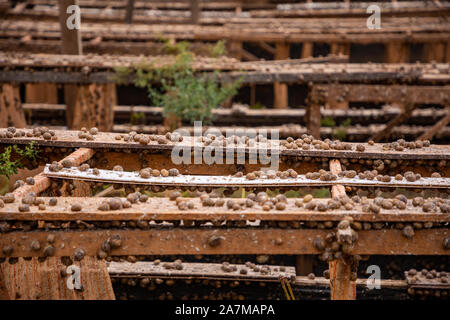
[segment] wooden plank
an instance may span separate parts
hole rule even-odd
[[[25,185],[16,189],[13,193],[17,197],[22,197],[30,192],[34,192],[38,194],[42,192],[48,188],[51,184],[51,180],[42,173],[40,173],[34,177],[35,183],[34,185]],[[68,159],[72,160],[73,164],[77,166],[84,162],[88,160],[95,154],[95,150],[84,148],[80,148],[69,155],[60,161],[61,165],[64,160]]]
[[[432,127],[426,132],[421,135],[418,139],[424,139],[422,140],[428,139],[430,140],[444,128],[450,121],[450,107],[446,107],[446,110],[445,108],[447,114],[441,119]]]
[[[275,81],[274,86],[274,108],[278,109],[283,108],[287,108],[289,104],[288,101],[288,88],[287,84],[283,84]],[[286,43],[276,42],[275,55],[274,60],[282,60],[289,59],[290,55],[290,45]]]
[[[351,276],[352,272],[351,265],[351,257],[344,257],[341,259],[336,259],[329,262],[330,288],[331,300],[356,300],[356,281],[351,281]],[[338,198],[346,196],[344,185],[336,185],[332,187],[332,198]],[[332,159],[334,160],[330,160],[330,171],[337,176],[342,170],[339,160]]]
[[[76,102],[71,116],[73,119],[70,125],[74,129],[80,129],[83,127],[89,128],[96,127],[102,131],[111,131],[114,121],[114,113],[113,109],[115,100],[115,86],[112,84],[95,84],[77,86]]]
[[[156,278],[185,279],[212,279],[248,281],[263,281],[278,282],[280,276],[290,278],[295,276],[295,268],[288,266],[283,269],[286,271],[279,271],[280,266],[266,266],[270,270],[268,275],[257,272],[243,264],[229,264],[230,267],[236,267],[236,271],[225,272],[222,268],[223,264],[213,263],[196,263],[182,262],[182,270],[172,269],[166,269],[164,266],[167,262],[162,262],[156,265],[152,262],[140,261],[134,263],[126,262],[117,262],[111,261],[108,266],[108,271],[111,277]],[[247,269],[248,273],[244,274],[239,273],[241,269]]]
[[[133,19],[134,7],[135,0],[128,0],[127,2],[126,9],[125,22],[129,24],[131,24]]]
[[[385,45],[385,62],[390,63],[405,63],[409,62],[409,45],[408,43],[390,42]]]
[[[352,102],[371,102],[400,103],[407,104],[409,103],[446,104],[450,97],[450,86],[427,86],[405,85],[378,85],[356,84],[347,85],[343,84],[335,84],[327,85],[317,84],[312,87],[311,95],[317,100],[323,103],[327,102],[337,102],[340,97]]]
[[[7,262],[0,263],[0,273],[4,276],[7,289],[11,298],[15,300],[114,300],[115,296],[107,269],[105,261],[98,260],[94,257],[86,257],[80,261],[76,261],[72,264],[80,268],[80,280],[84,290],[74,290],[67,287],[67,277],[62,276],[61,269],[67,270],[67,266],[62,263],[60,258],[54,257],[48,257],[45,262],[41,262],[36,258],[32,258],[28,261],[20,257],[14,265]]]
[[[59,10],[59,19],[61,38],[62,42],[61,51],[62,54],[79,55],[83,54],[81,38],[81,31],[77,29],[70,30],[67,26],[67,21],[69,17],[66,11],[68,7],[74,5],[78,6],[78,0],[58,0]],[[73,85],[64,85],[64,92],[65,102],[67,106],[66,121],[70,128],[72,128],[72,119],[74,118],[75,110],[77,102],[77,87]]]
[[[25,84],[25,99],[26,103],[41,103],[58,104],[58,99],[57,88],[56,84],[50,83],[39,83],[35,84]]]
[[[134,203],[131,208],[117,210],[103,211],[98,209],[102,202],[110,199],[99,197],[64,197],[59,199],[56,206],[47,206],[45,211],[40,210],[35,206],[30,206],[30,212],[19,212],[20,201],[5,205],[0,211],[0,219],[7,221],[34,221],[38,220],[59,221],[111,221],[115,220],[132,221],[138,220],[147,221],[155,220],[160,221],[188,220],[203,221],[255,221],[259,220],[270,221],[340,221],[348,215],[356,221],[393,223],[400,222],[428,222],[445,223],[450,221],[450,217],[438,211],[434,212],[424,212],[419,208],[413,206],[410,200],[405,210],[394,209],[390,210],[382,209],[379,214],[364,212],[361,205],[355,205],[352,210],[336,209],[323,212],[298,208],[295,204],[295,199],[288,199],[285,210],[278,210],[274,208],[268,211],[264,211],[261,206],[256,204],[251,208],[242,208],[238,211],[232,211],[224,205],[212,207],[203,206],[199,198],[186,198],[194,204],[194,209],[186,210],[180,210],[174,201],[171,201],[167,198],[151,198],[145,203]],[[82,204],[83,208],[78,212],[70,210],[71,206],[77,203]],[[318,203],[327,203],[328,199],[313,199]],[[18,197],[28,194],[23,192],[14,193]],[[42,197],[46,204],[50,201],[48,197]],[[224,197],[225,202],[233,199]]]
[[[0,84],[0,111],[2,111],[0,117],[0,123],[4,127],[8,126],[8,122],[9,122],[18,128],[22,128],[26,127],[26,123],[25,116],[23,111],[21,102],[20,97],[19,87],[14,84],[8,84]]]
[[[302,50],[301,57],[304,58],[308,58],[313,56],[313,43],[311,42],[303,42],[302,45]]]
[[[44,170],[44,175],[53,179],[76,180],[90,182],[114,183],[126,185],[130,184],[144,186],[153,186],[157,185],[161,186],[182,187],[245,187],[262,188],[260,187],[274,188],[287,186],[292,188],[307,187],[340,186],[339,185],[362,187],[403,188],[426,189],[446,189],[450,188],[450,178],[426,178],[422,177],[418,180],[414,182],[408,181],[404,178],[400,181],[391,176],[391,181],[387,182],[356,178],[347,178],[338,176],[336,180],[330,181],[326,181],[309,179],[304,175],[300,174],[295,178],[282,179],[278,177],[273,179],[265,178],[257,178],[251,181],[245,177],[221,176],[208,174],[196,175],[181,175],[174,177],[169,176],[165,177],[160,176],[156,177],[142,178],[137,171],[118,171],[99,169],[96,174],[90,169],[83,171],[79,171],[77,167],[68,168],[64,168],[57,172],[53,172],[49,170],[49,163]]]
[[[268,148],[268,153],[279,150],[280,155],[293,156],[304,156],[319,157],[342,158],[373,159],[392,159],[415,160],[435,160],[439,159],[450,160],[450,145],[432,145],[419,149],[406,149],[402,151],[383,150],[382,144],[362,144],[365,148],[364,152],[355,151],[357,143],[348,143],[352,148],[352,150],[319,150],[287,149],[283,146],[271,148]],[[175,145],[182,147],[188,147],[193,145],[193,137],[185,137],[181,143],[168,142],[165,144],[158,144],[154,141],[147,145],[144,145],[137,142],[128,142],[114,139],[117,134],[100,132],[95,136],[95,140],[91,141],[83,140],[78,138],[79,131],[63,130],[56,130],[55,133],[57,140],[45,140],[42,138],[30,137],[0,138],[0,144],[28,144],[32,141],[38,146],[63,147],[73,147],[98,148],[144,150],[156,150],[161,151],[166,150],[171,151]],[[226,148],[217,147],[216,151],[226,151]],[[242,148],[246,153],[253,148]],[[232,148],[236,151],[236,146],[233,144]],[[5,132],[5,129],[0,129],[0,132]],[[204,146],[201,145],[203,151]]]
[[[61,54],[68,54],[81,55],[82,53],[81,34],[80,30],[76,29],[70,30],[67,26],[67,19],[69,18],[69,14],[65,12],[67,8],[72,5],[78,5],[78,0],[58,0],[59,10],[59,17],[60,29],[62,41],[62,47]]]
[[[314,96],[311,91],[315,90],[314,86],[310,91],[308,100],[306,108],[306,117],[305,115],[306,122],[306,126],[309,134],[316,138],[320,139],[321,116],[321,107],[320,100],[315,93]]]
[[[147,230],[111,230],[105,229],[84,231],[80,230],[18,232],[4,233],[0,239],[0,248],[9,245],[13,246],[13,250],[9,257],[41,256],[42,252],[35,252],[30,249],[30,243],[35,240],[45,244],[49,234],[53,234],[55,238],[55,257],[66,256],[72,256],[77,248],[83,249],[87,256],[96,256],[101,244],[109,238],[119,236],[123,242],[120,247],[111,251],[110,256],[137,255],[178,255],[257,254],[319,254],[312,241],[318,236],[324,238],[329,231],[316,229],[236,228],[172,228],[164,229],[154,228]],[[362,255],[450,255],[449,250],[445,250],[442,245],[443,239],[450,236],[447,228],[417,230],[412,240],[404,237],[401,230],[386,229],[382,230],[358,231],[359,238],[355,246],[354,253]],[[208,244],[212,236],[223,238],[216,247]],[[0,251],[0,257],[4,257],[4,252]]]
[[[200,1],[198,0],[190,0],[190,5],[191,19],[191,23],[196,24],[198,24],[200,20],[201,13],[200,6]]]
[[[407,120],[411,115],[413,110],[419,105],[411,103],[405,106],[404,111],[400,114],[398,115],[386,124],[385,128],[381,131],[372,136],[371,140],[378,142],[382,141],[384,139],[388,139],[390,134],[393,129],[393,128]]]

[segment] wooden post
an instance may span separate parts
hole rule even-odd
[[[450,61],[450,42],[449,40],[446,44],[446,55],[445,62],[449,63]]]
[[[25,87],[25,103],[41,103],[58,104],[57,85],[53,83],[28,83]]]
[[[311,273],[313,272],[313,266],[314,256],[312,255],[297,255],[296,258],[296,275],[299,276],[306,276]]]
[[[313,56],[313,43],[311,42],[303,42],[302,47],[302,58],[308,58]]]
[[[67,20],[70,15],[66,11],[69,6],[74,5],[78,5],[78,0],[59,0],[59,18],[61,34],[62,44],[62,54],[68,54],[81,55],[82,53],[81,35],[80,30],[76,29],[76,28],[71,30],[67,26]]]
[[[5,284],[8,294],[11,299],[24,300],[114,300],[115,297],[110,278],[105,261],[92,257],[85,257],[80,261],[74,261],[72,264],[80,268],[80,281],[85,290],[79,290],[69,289],[67,285],[67,276],[63,276],[61,272],[62,269],[66,270],[68,266],[64,265],[59,257],[48,257],[45,262],[40,262],[37,257],[32,257],[30,260],[19,257],[17,263],[13,264],[6,262],[0,264],[0,272],[3,276]],[[57,237],[55,247],[59,245],[58,242],[62,242]]]
[[[61,34],[62,44],[62,48],[61,50],[62,54],[82,55],[82,50],[81,35],[80,30],[75,29],[71,30],[67,28],[66,22],[69,16],[66,11],[69,6],[74,5],[78,5],[78,0],[59,0],[59,18]],[[76,103],[77,90],[77,86],[73,84],[66,84],[64,87],[64,92],[66,107],[66,124],[69,129],[73,129],[73,120],[74,110]]]
[[[320,106],[326,102],[325,98],[326,96],[326,92],[322,92],[321,90],[313,86],[309,86],[309,92],[307,102],[305,118],[308,133],[316,138],[320,139],[321,115]]]
[[[229,48],[228,50],[231,56],[239,60],[243,59],[242,58],[242,42],[234,40],[231,40],[229,43]]]
[[[356,300],[356,281],[351,281],[351,262],[347,259],[339,259],[329,262],[330,286],[331,300]],[[333,185],[331,192],[333,198],[337,197],[346,196],[345,187],[342,185]],[[342,169],[339,160],[334,159],[330,161],[330,172],[338,176]]]
[[[409,62],[409,44],[407,43],[390,42],[386,44],[385,49],[385,62],[388,63],[405,63]]]
[[[308,133],[312,135],[313,137],[318,139],[320,138],[321,114],[320,109],[320,105],[316,103],[313,103],[309,102],[306,108],[306,117],[307,129]]]
[[[194,24],[198,24],[199,22],[201,13],[199,0],[190,0],[191,2],[191,23]]]
[[[287,84],[283,83],[275,82],[274,85],[274,108],[288,108],[288,88]],[[282,60],[289,59],[290,55],[290,45],[287,43],[283,43],[279,42],[281,43],[276,43],[275,54],[275,60]]]
[[[133,17],[134,5],[135,0],[128,0],[126,8],[126,12],[125,21],[127,24],[132,24]]]
[[[84,127],[88,128],[96,126],[100,131],[111,131],[113,127],[114,121],[115,90],[114,84],[92,84],[88,85],[80,85],[76,87],[76,94],[75,105],[73,109],[71,128],[78,129]]]
[[[445,62],[446,58],[445,48],[445,44],[443,43],[437,42],[439,43],[425,43],[424,48],[424,61],[427,62],[435,61],[436,62]]]
[[[252,83],[248,86],[250,86],[250,105],[252,106],[256,104],[256,85],[253,83]]]
[[[9,84],[3,83],[5,84],[0,84],[0,127],[7,127],[10,123],[14,126],[18,128],[22,128],[26,127],[26,122],[24,113],[21,102],[20,97],[19,87],[16,85]]]

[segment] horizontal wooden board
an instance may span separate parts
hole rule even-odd
[[[318,236],[325,237],[329,231],[324,230],[304,229],[287,230],[283,229],[256,229],[240,228],[216,229],[212,228],[208,230],[196,229],[171,229],[131,230],[58,231],[15,232],[4,234],[0,238],[0,248],[10,245],[14,248],[10,256],[14,257],[41,256],[41,252],[32,251],[30,247],[31,241],[38,240],[42,245],[46,243],[47,236],[52,233],[55,237],[54,245],[55,249],[54,256],[73,256],[75,250],[80,248],[84,250],[87,256],[96,256],[102,242],[113,236],[120,236],[122,243],[120,248],[111,250],[110,255],[173,255],[262,254],[319,254],[312,241]],[[445,250],[442,245],[444,238],[449,237],[450,233],[449,229],[418,230],[412,239],[405,238],[400,230],[384,230],[362,231],[358,232],[359,237],[354,249],[354,254],[371,255],[450,255],[450,250]],[[213,247],[207,244],[212,236],[224,239],[217,245]],[[4,253],[0,250],[0,257],[4,257]]]
[[[217,221],[254,221],[261,220],[284,221],[339,221],[349,215],[356,221],[379,222],[423,222],[427,221],[438,222],[450,222],[450,216],[439,212],[433,213],[424,213],[421,208],[412,207],[410,200],[405,210],[394,209],[390,210],[381,209],[379,214],[363,212],[360,205],[355,206],[353,210],[330,210],[322,212],[295,207],[295,199],[289,198],[285,210],[276,210],[264,211],[261,206],[256,204],[251,208],[243,207],[236,211],[229,209],[224,204],[220,207],[204,207],[198,198],[185,199],[192,201],[195,209],[185,210],[179,210],[175,202],[166,198],[152,197],[148,199],[146,203],[134,203],[131,208],[107,211],[98,210],[99,204],[111,198],[91,197],[60,197],[56,206],[47,205],[45,210],[39,210],[37,206],[31,206],[29,212],[20,212],[18,208],[20,204],[18,200],[11,204],[5,204],[5,208],[0,208],[0,220],[18,220],[22,221],[33,220],[62,221],[74,221],[81,220],[85,221],[138,220],[146,221],[151,220],[163,221],[182,220]],[[82,204],[82,210],[78,212],[71,211],[72,204]],[[321,202],[326,203],[329,199],[314,199],[317,203]],[[51,198],[42,197],[46,205]],[[245,199],[229,199],[225,199],[239,202]]]
[[[418,149],[399,151],[384,151],[381,144],[370,145],[364,144],[365,148],[364,152],[353,151],[356,147],[356,143],[349,143],[352,147],[352,151],[346,150],[309,150],[287,149],[283,146],[276,148],[268,148],[268,153],[279,151],[279,155],[339,158],[376,159],[394,159],[413,160],[450,159],[450,145],[432,145],[429,147]],[[28,144],[34,140],[36,146],[67,147],[73,147],[121,149],[148,150],[166,150],[171,151],[174,147],[175,143],[159,144],[154,141],[147,145],[143,145],[136,142],[127,142],[115,139],[116,134],[99,132],[95,137],[94,141],[83,140],[78,138],[79,131],[63,130],[56,130],[55,134],[58,140],[45,140],[41,138],[32,137],[0,138],[0,146],[3,144]],[[193,143],[192,137],[185,137],[179,147],[185,146],[190,147]],[[255,147],[247,148],[240,147],[238,152],[247,152],[256,151]],[[216,152],[224,151],[236,152],[236,146],[225,150],[221,147],[217,147]],[[4,133],[6,129],[0,129]],[[275,140],[272,143],[277,144]]]

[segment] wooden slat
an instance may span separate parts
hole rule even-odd
[[[182,262],[183,270],[169,269],[164,268],[165,261],[156,265],[150,262],[139,261],[135,263],[123,262],[110,262],[108,266],[108,271],[111,277],[136,277],[182,279],[212,279],[252,281],[270,281],[275,282],[279,281],[279,277],[282,276],[289,278],[295,275],[295,268],[287,266],[283,272],[279,272],[279,266],[266,266],[270,269],[270,274],[263,274],[240,264],[229,264],[236,267],[236,271],[230,272],[224,272],[222,269],[223,264],[211,263],[194,263]],[[249,271],[245,274],[239,274],[242,267]]]
[[[51,178],[109,183],[124,184],[133,184],[145,186],[158,185],[164,186],[185,187],[193,186],[200,187],[253,187],[257,188],[264,187],[273,188],[286,186],[295,188],[298,187],[339,186],[340,185],[361,187],[365,186],[370,187],[411,188],[417,188],[424,189],[429,188],[442,189],[446,189],[450,188],[450,178],[422,178],[414,182],[410,182],[405,179],[401,181],[396,180],[392,176],[390,182],[384,182],[376,180],[370,180],[364,179],[339,177],[335,180],[331,181],[327,181],[307,179],[304,175],[300,175],[296,178],[280,179],[282,178],[269,179],[263,178],[259,179],[249,180],[243,177],[205,175],[183,175],[175,177],[157,177],[141,178],[138,172],[126,171],[122,172],[100,169],[97,175],[93,173],[91,168],[85,171],[79,171],[77,167],[69,168],[65,168],[57,172],[53,172],[49,170],[49,165],[47,165],[44,171],[44,175]]]
[[[297,229],[293,230],[285,229],[214,228],[202,229],[193,228],[179,229],[168,228],[169,229],[125,230],[58,231],[14,232],[3,234],[0,240],[0,248],[12,244],[14,249],[10,257],[38,256],[43,253],[30,250],[30,241],[37,240],[44,244],[49,234],[55,235],[55,257],[64,256],[72,256],[77,248],[82,248],[88,256],[96,256],[102,242],[115,235],[119,235],[122,241],[121,248],[111,250],[110,255],[170,255],[227,254],[319,254],[313,243],[313,239],[318,236],[324,238],[329,231],[313,229]],[[449,250],[445,250],[442,245],[443,239],[449,236],[449,229],[433,229],[417,230],[412,240],[404,237],[401,230],[382,230],[358,231],[359,238],[355,246],[354,253],[365,255],[450,255]],[[218,245],[213,247],[207,244],[211,236],[224,238]],[[4,257],[4,253],[0,251],[0,257]]]
[[[92,197],[63,197],[58,199],[58,204],[54,206],[47,206],[45,212],[32,205],[29,212],[20,212],[18,208],[20,204],[18,200],[11,204],[5,204],[5,207],[0,209],[0,220],[26,220],[73,221],[79,220],[92,221],[128,220],[140,220],[147,221],[151,220],[166,221],[178,220],[243,221],[269,220],[276,221],[339,221],[346,216],[352,216],[355,221],[374,222],[449,222],[450,218],[446,215],[439,212],[424,212],[419,208],[414,208],[410,201],[405,210],[394,209],[390,210],[381,209],[380,213],[375,215],[371,213],[363,212],[360,205],[356,205],[353,210],[330,210],[322,212],[314,211],[296,207],[294,199],[288,199],[286,209],[281,211],[274,209],[267,211],[262,210],[261,206],[256,204],[251,208],[244,207],[237,211],[227,209],[225,205],[218,207],[203,207],[198,198],[186,199],[192,201],[195,208],[185,211],[179,210],[175,202],[165,198],[151,198],[145,203],[135,203],[131,208],[111,211],[102,211],[98,209],[101,203],[110,198]],[[71,206],[77,203],[82,204],[82,211],[74,212],[70,210]],[[315,199],[316,202],[326,203],[328,199]],[[48,203],[49,198],[43,197],[44,202]],[[237,199],[226,199],[224,201],[230,200],[237,201]]]
[[[34,185],[25,185],[19,188],[14,191],[15,196],[20,197],[24,196],[30,192],[34,192],[37,194],[47,189],[51,184],[51,180],[42,173],[40,173],[34,177],[35,183]],[[71,159],[74,165],[79,165],[89,159],[95,154],[95,150],[84,148],[80,148],[72,153],[68,156],[58,162],[61,163],[66,159]]]
[[[449,145],[433,145],[425,148],[400,151],[384,151],[381,144],[370,145],[364,144],[365,148],[365,152],[353,151],[356,147],[356,143],[349,143],[352,147],[352,151],[339,150],[312,150],[286,149],[282,145],[279,149],[281,155],[341,158],[376,159],[396,159],[411,160],[450,159]],[[78,139],[78,131],[62,130],[54,131],[58,139],[49,141],[39,138],[31,137],[9,138],[0,138],[0,144],[28,144],[34,140],[36,146],[67,147],[104,148],[116,149],[163,150],[172,150],[176,143],[158,144],[152,141],[152,144],[144,145],[134,142],[127,142],[115,140],[116,134],[99,132],[95,137],[95,141],[89,141]],[[179,146],[188,146],[192,145],[191,137],[185,137],[183,141]],[[270,152],[272,148],[267,149]],[[220,148],[215,150],[222,150]]]
[[[427,131],[421,135],[418,139],[431,139],[437,134],[445,128],[450,121],[450,107],[447,106],[445,110],[447,114],[432,127]]]

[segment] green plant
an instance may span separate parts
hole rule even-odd
[[[208,123],[211,121],[212,113],[212,109],[216,108],[228,99],[235,95],[243,80],[238,80],[231,84],[220,84],[218,71],[209,76],[196,74],[191,66],[195,56],[189,49],[189,45],[182,42],[175,45],[165,42],[170,54],[176,54],[175,61],[171,64],[159,67],[155,67],[153,63],[142,62],[133,68],[126,68],[116,69],[116,75],[119,81],[125,77],[129,77],[135,70],[135,85],[142,88],[146,88],[153,103],[158,106],[162,106],[164,116],[168,117],[172,115],[191,122],[198,120]],[[154,86],[158,82],[161,86]]]
[[[321,119],[321,126],[326,127],[334,127],[336,126],[336,122],[331,117],[327,116]]]
[[[136,124],[140,120],[145,119],[145,114],[142,112],[132,112],[130,116],[130,124],[132,125]]]
[[[213,57],[218,57],[223,56],[227,54],[225,43],[223,40],[218,40],[215,45],[210,48],[210,56]]]
[[[344,140],[346,138],[347,132],[347,127],[349,127],[351,123],[351,119],[349,118],[348,118],[343,122],[342,122],[338,128],[336,130],[333,136],[335,138],[340,140]]]
[[[258,102],[257,102],[254,104],[249,106],[249,109],[266,109],[266,106]]]
[[[12,175],[17,173],[19,168],[23,168],[24,166],[22,162],[24,160],[28,160],[33,161],[37,159],[39,151],[34,148],[34,142],[32,142],[22,150],[16,145],[6,147],[4,152],[0,154],[0,176],[5,176],[8,178]],[[17,154],[18,158],[15,160],[11,160],[11,155],[13,151]]]

